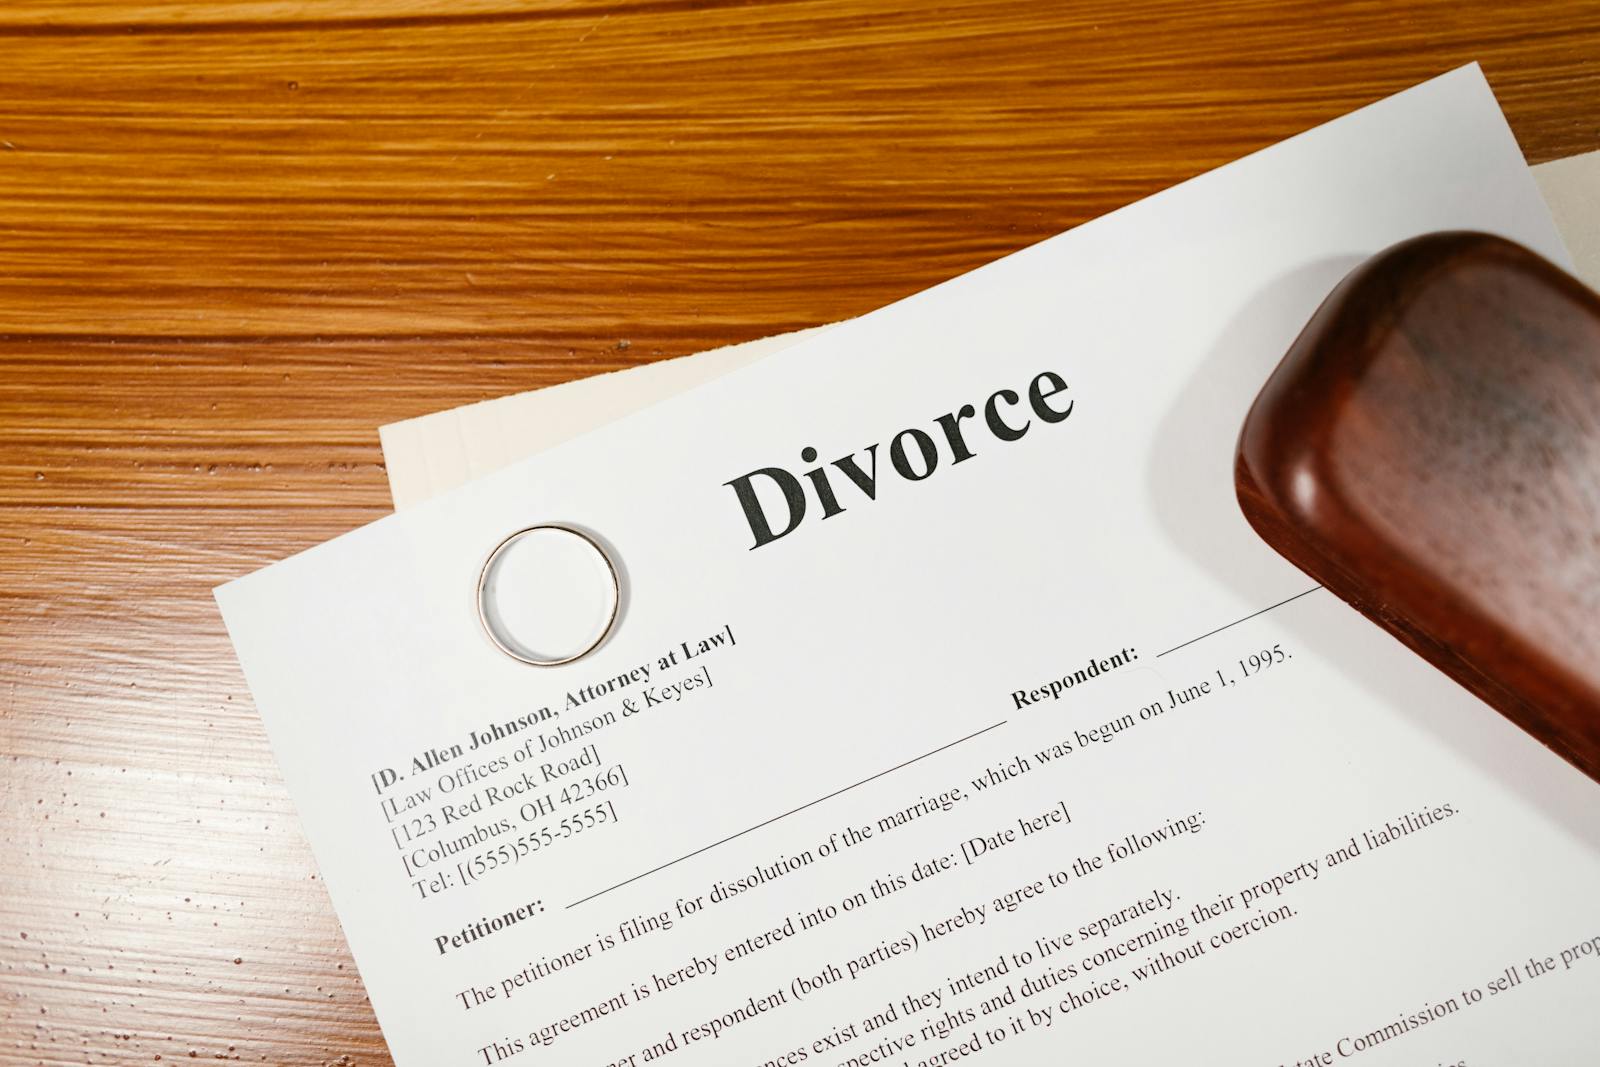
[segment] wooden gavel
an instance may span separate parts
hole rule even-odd
[[[1440,233],[1409,240],[1372,258],[1346,278],[1320,307],[1256,399],[1239,437],[1235,470],[1238,499],[1251,525],[1282,555],[1587,774],[1600,781],[1600,296],[1546,260],[1506,240],[1479,233]]]

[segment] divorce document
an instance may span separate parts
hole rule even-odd
[[[1355,264],[1399,240],[1440,229],[1489,230],[1564,263],[1566,254],[1487,85],[1475,66],[1451,73],[788,349],[217,590],[219,604],[389,1045],[400,1066],[932,1067],[1061,1064],[1592,1064],[1600,1036],[1600,790],[1277,556],[1244,523],[1231,489],[1234,439],[1255,393],[1324,296]],[[622,604],[614,631],[591,656],[547,669],[516,662],[487,639],[476,616],[479,570],[507,534],[540,523],[564,523],[590,534],[614,560]]]

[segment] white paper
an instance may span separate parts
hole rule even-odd
[[[571,381],[539,390],[497,398],[379,427],[385,466],[396,508],[407,507],[608,423],[628,413],[711,380],[797,342],[824,327],[817,327]]]
[[[806,339],[818,327],[733,345],[431,413],[380,427],[380,436],[394,507],[403,509],[673,395]],[[1534,166],[1531,170],[1571,257],[1574,273],[1592,287],[1600,289],[1600,150]]]
[[[1407,235],[1452,227],[1497,231],[1560,261],[1560,241],[1479,72],[1470,67],[902,302],[219,590],[219,601],[397,1064],[742,1064],[1335,1063],[1355,1052],[1365,1063],[1588,1063],[1600,1041],[1600,813],[1593,785],[1291,568],[1252,534],[1232,501],[1232,439],[1260,382],[1332,283],[1363,257]],[[486,554],[508,532],[539,521],[572,522],[601,536],[621,565],[627,598],[618,631],[595,656],[563,669],[528,669],[498,654],[477,630],[472,586]],[[794,531],[761,547],[730,483],[776,466],[792,471],[810,503]],[[805,448],[815,447],[841,510],[826,519]],[[927,433],[938,466],[920,481],[894,471],[922,472],[912,428]]]

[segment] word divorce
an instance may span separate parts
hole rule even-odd
[[[916,427],[904,429],[891,438],[887,451],[889,464],[904,482],[920,482],[932,476],[946,454],[952,467],[978,455],[963,420],[981,421],[988,435],[979,434],[979,445],[989,438],[1006,443],[1016,442],[1027,434],[1035,419],[1046,425],[1062,423],[1072,414],[1075,401],[1063,398],[1069,386],[1060,375],[1048,371],[1038,374],[1027,388],[1027,408],[1018,392],[1003,388],[993,392],[982,406],[981,420],[976,406],[969,403],[934,419],[935,433]],[[724,483],[733,489],[754,538],[753,550],[793,533],[807,516],[810,500],[800,478],[783,467],[763,467]],[[880,484],[878,442],[858,451],[802,473],[825,519],[841,514],[854,495],[875,502]],[[799,451],[802,463],[815,463],[819,452],[809,444]],[[827,467],[844,477],[835,483]]]

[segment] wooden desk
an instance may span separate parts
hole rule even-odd
[[[11,1],[0,14],[0,570],[0,758],[4,758],[0,911],[0,1063],[54,1065],[225,1059],[274,1064],[382,1064],[389,1060],[208,593],[214,585],[384,514],[389,506],[375,426],[439,408],[866,311],[1467,60],[1481,58],[1532,161],[1600,147],[1600,6],[1576,3],[1025,3],[961,0],[935,7],[824,0],[712,5],[685,0],[516,6],[503,0]]]

